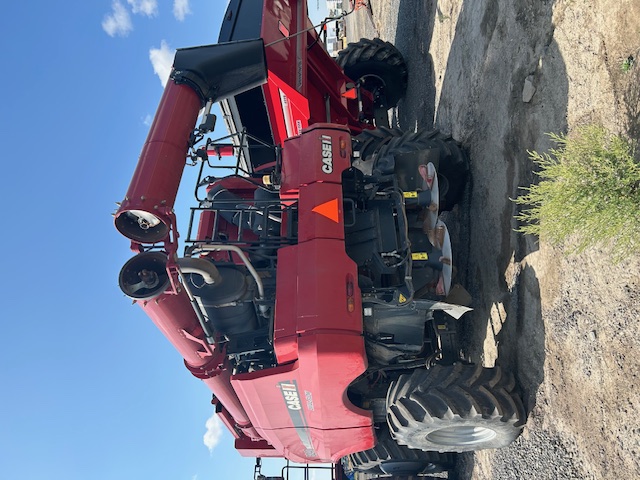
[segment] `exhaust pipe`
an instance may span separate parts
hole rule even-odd
[[[238,94],[265,83],[267,79],[266,59],[262,39],[258,39],[177,50],[170,79],[166,86],[126,195],[115,215],[115,225],[118,231],[133,242],[151,244],[165,240],[173,226],[173,208],[188,152],[190,139],[200,110],[205,104]]]

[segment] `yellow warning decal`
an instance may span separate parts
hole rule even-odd
[[[399,295],[399,301],[400,303],[404,303],[408,300],[407,299],[401,292]]]
[[[416,252],[412,253],[412,260],[420,261],[421,260],[428,260],[428,254],[425,252]]]
[[[403,192],[404,199],[405,198],[417,198],[418,196],[418,192],[416,191],[405,191],[407,192]]]

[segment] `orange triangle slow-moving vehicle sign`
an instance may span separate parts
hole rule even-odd
[[[319,205],[312,209],[312,211],[321,215],[337,223],[339,222],[339,218],[338,199],[336,198],[329,201]]]
[[[343,97],[349,99],[356,99],[357,97],[357,92],[355,88],[354,88],[346,90],[346,91],[340,95]]]

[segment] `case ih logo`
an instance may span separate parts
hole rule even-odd
[[[279,382],[277,385],[281,391],[291,419],[295,429],[305,450],[305,455],[310,458],[318,458],[318,455],[313,445],[305,415],[300,399],[300,394],[295,380],[284,382]]]
[[[331,137],[326,135],[321,135],[322,151],[322,160],[323,164],[322,167],[322,171],[326,174],[331,174],[333,171],[332,145],[332,141]]]
[[[297,388],[295,384],[280,383],[281,390],[286,403],[289,410],[301,410],[301,406],[299,394]]]

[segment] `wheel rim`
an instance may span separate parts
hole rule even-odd
[[[363,88],[371,93],[375,97],[381,92],[386,94],[386,83],[383,78],[378,75],[374,74],[367,74],[360,77],[358,81]]]
[[[451,446],[462,445],[475,445],[490,441],[496,437],[496,432],[488,428],[473,426],[453,426],[434,431],[427,435],[427,440],[435,444]]]

